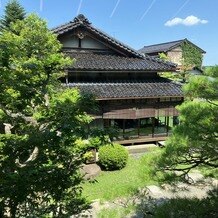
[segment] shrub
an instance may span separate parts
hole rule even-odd
[[[101,138],[99,137],[93,137],[89,139],[90,144],[90,148],[92,148],[99,149],[99,148],[102,144]]]
[[[118,144],[113,144],[111,145],[107,145],[100,147],[99,152],[99,162],[104,169],[109,170],[118,170],[123,168],[126,166],[128,158],[128,153],[127,149],[122,146]]]

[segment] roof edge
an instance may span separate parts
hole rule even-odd
[[[116,47],[119,47],[129,53],[134,57],[143,58],[143,55],[136,50],[132,48],[124,43],[113,37],[101,30],[92,25],[90,21],[82,14],[79,14],[78,16],[73,19],[73,21],[71,21],[62,25],[60,25],[56,27],[51,29],[52,33],[53,32],[59,36],[64,34],[80,26],[87,28],[90,31],[94,33],[99,35],[99,36],[104,38],[104,39],[109,41],[111,43]]]
[[[207,52],[205,51],[195,44],[191,42],[191,41],[186,38],[182,39],[173,41],[169,41],[167,42],[154,44],[145,46],[137,51],[140,52],[140,51],[143,52],[143,49],[148,48],[154,46],[159,46],[171,43],[177,43],[171,46],[167,49],[166,49],[161,52],[166,52],[177,46],[183,44],[181,43],[187,42],[191,44],[198,49],[203,53],[205,54]],[[152,53],[153,52],[150,52],[146,54]]]

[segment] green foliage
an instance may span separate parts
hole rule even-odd
[[[200,218],[209,217],[213,218],[217,217],[218,211],[218,191],[217,189],[210,192],[208,197],[202,199],[192,198],[194,199],[181,198],[171,199],[167,201],[159,206],[155,207],[154,215],[153,217],[161,218],[164,217],[174,218],[175,217],[179,218],[188,217],[196,217]]]
[[[214,77],[208,76],[194,76],[189,79],[189,83],[185,85],[183,89],[185,94],[188,98],[188,100],[199,99],[204,99],[204,101],[214,101],[218,100],[218,76]]]
[[[184,42],[182,45],[182,59],[183,59],[182,63],[184,68],[183,70],[185,71],[190,70],[190,68],[196,67],[201,68],[202,64],[203,57],[201,51],[193,45],[187,42]]]
[[[110,218],[108,217],[119,218],[128,217],[128,213],[129,215],[133,210],[134,212],[135,206],[133,205],[124,205],[123,207],[119,206],[121,207],[115,207],[101,210],[98,214],[97,217],[100,218]]]
[[[171,171],[178,170],[182,172],[181,176],[185,176],[191,169],[201,166],[209,168],[217,168],[218,166],[218,111],[218,79],[216,76],[217,68],[214,68],[212,76],[195,76],[190,78],[189,83],[184,86],[184,91],[186,96],[186,100],[178,109],[180,113],[180,124],[173,130],[173,134],[168,140],[164,151],[157,164],[159,170],[167,170]]]
[[[216,65],[212,67],[207,67],[205,71],[205,75],[217,78],[218,76],[218,65]]]
[[[159,53],[158,55],[160,59],[167,61],[169,61],[169,59],[165,53]]]
[[[54,83],[57,83],[57,78],[61,76],[61,72],[66,65],[70,63],[70,59],[66,58],[59,52],[61,47],[60,43],[57,41],[56,36],[51,33],[47,28],[45,21],[41,20],[34,15],[31,15],[23,21],[19,21],[11,27],[15,32],[5,31],[0,37],[0,71],[1,69],[0,81],[2,81],[0,88],[0,94],[1,104],[5,106],[5,109],[13,110],[13,112],[17,112],[32,113],[31,108],[45,101],[45,95]],[[21,81],[23,82],[16,82]]]
[[[87,121],[81,120],[79,122],[77,116],[81,114],[79,111],[68,117],[64,122],[66,126],[61,126],[62,122],[59,123],[54,121],[54,117],[58,118],[59,111],[65,107],[63,102],[60,103],[58,97],[54,96],[51,99],[51,106],[43,114],[43,121],[40,127],[31,126],[30,124],[23,124],[22,128],[15,128],[20,134],[1,134],[0,137],[1,144],[0,149],[1,172],[0,177],[1,208],[5,211],[8,204],[12,215],[14,213],[18,216],[26,216],[30,214],[37,216],[52,213],[53,217],[58,216],[63,216],[63,213],[70,214],[81,210],[85,200],[81,196],[81,189],[80,184],[82,177],[79,172],[79,169],[84,151],[79,148],[75,142],[76,135],[81,137],[80,132],[69,135],[69,131],[75,129],[74,125],[83,125]],[[67,99],[68,103],[68,109],[74,110],[77,106],[75,93],[69,92],[71,99]],[[30,157],[30,153],[34,150],[34,146],[39,149],[39,153],[36,158],[30,162],[26,161]],[[59,207],[62,207],[64,211],[57,212]],[[57,133],[57,129],[61,132],[61,137]],[[59,103],[59,108],[55,107],[56,103]],[[64,117],[67,113],[63,111]],[[54,111],[51,116],[50,111]]]
[[[127,149],[122,146],[118,144],[114,144],[110,145],[111,144],[104,146],[99,149],[99,162],[104,169],[109,170],[119,170],[125,167],[127,163],[128,157],[128,153]]]
[[[159,76],[175,81],[180,82],[181,81],[181,77],[180,73],[168,72],[162,72],[157,74],[161,75]]]
[[[160,75],[161,76],[175,81],[184,82],[188,79],[189,79],[190,73],[188,72],[194,68],[194,67],[198,67],[200,70],[202,66],[203,56],[200,50],[190,43],[185,41],[181,46],[182,50],[182,67],[181,72],[177,72],[175,73],[171,72],[167,72],[159,73]],[[168,61],[168,57],[163,53],[159,53],[159,58],[164,59],[162,60]]]
[[[145,189],[140,193],[138,194],[137,199],[139,203],[136,208],[136,214],[139,214],[144,217],[161,218],[169,217],[170,218],[179,217],[177,218],[190,217],[202,218],[207,217],[217,217],[218,207],[218,188],[214,186],[212,190],[208,191],[207,195],[203,198],[191,197],[193,198],[187,197],[178,197],[166,199],[158,198],[151,197],[149,189]]]
[[[146,154],[141,157],[137,158],[129,157],[126,167],[120,170],[114,171],[104,171],[96,178],[97,182],[93,183],[86,182],[83,186],[84,191],[83,192],[84,196],[88,198],[88,200],[100,199],[102,201],[106,200],[109,201],[115,200],[117,198],[126,197],[135,194],[139,188],[143,188],[147,185],[157,184],[155,177],[152,172],[154,169],[155,163],[157,159],[160,155],[161,150],[157,148],[154,150],[149,150]]]
[[[18,20],[23,20],[25,17],[26,13],[24,9],[19,3],[17,0],[11,0],[13,1],[9,1],[5,8],[5,13],[3,17],[1,18],[0,23],[0,32],[2,32],[4,30],[10,30],[10,25]]]
[[[181,47],[182,49],[182,72],[180,73],[182,78],[182,81],[185,82],[189,80],[190,75],[189,71],[196,67],[200,69],[201,69],[202,66],[203,56],[200,50],[196,47],[190,43],[185,41],[182,45]]]
[[[110,141],[114,141],[112,140],[118,136],[118,128],[114,127],[107,127],[103,129],[95,128],[97,127],[92,127],[90,133],[90,137],[94,137],[95,138],[96,136],[101,143],[101,145],[104,145],[110,143]]]
[[[100,147],[101,145],[102,147],[102,142],[100,137],[94,137],[90,139],[89,140],[91,149],[92,148],[99,149]]]
[[[211,177],[217,179],[218,179],[218,168],[210,168],[206,167],[203,167],[199,168],[199,169],[204,176],[207,177]]]
[[[172,80],[177,81],[181,81],[181,75],[177,72],[178,73],[172,72],[162,72],[157,74],[161,75],[159,76]],[[159,53],[159,58],[165,61],[169,61],[169,59],[165,53]]]
[[[8,214],[12,217],[68,217],[72,214],[77,213],[86,206],[85,201],[81,196],[82,191],[81,184],[83,180],[79,170],[83,160],[83,156],[86,151],[86,147],[81,145],[76,141],[78,138],[85,139],[87,136],[87,126],[92,119],[86,113],[86,108],[92,107],[92,102],[85,96],[81,96],[78,90],[63,89],[59,84],[57,79],[63,75],[63,69],[72,63],[70,59],[65,57],[60,51],[61,46],[55,35],[48,29],[46,23],[35,15],[30,15],[22,21],[18,21],[10,26],[11,31],[3,31],[0,37],[0,118],[4,128],[0,128],[0,216],[3,217]]]

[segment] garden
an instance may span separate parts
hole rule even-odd
[[[149,152],[138,158],[135,158],[131,156],[128,159],[127,164],[124,168],[120,170],[110,171],[102,171],[100,175],[96,177],[96,181],[91,182],[86,182],[83,186],[83,194],[88,200],[92,200],[99,199],[102,201],[109,200],[113,200],[120,197],[125,197],[135,193],[138,189],[147,186],[145,185],[158,184],[154,177],[152,175],[152,163],[155,159],[160,153],[162,151],[157,148],[155,149],[151,149]]]
[[[88,111],[96,109],[96,103],[90,95],[85,95],[76,89],[68,89],[62,85],[60,80],[66,73],[65,69],[76,62],[61,52],[62,46],[55,34],[48,29],[46,22],[36,15],[27,15],[24,9],[14,0],[6,6],[5,16],[1,19],[0,36],[0,161],[0,217],[70,217],[74,215],[78,216],[82,211],[86,211],[98,200],[100,208],[97,217],[125,217],[140,210],[142,217],[217,217],[218,211],[217,175],[218,163],[218,109],[217,91],[218,83],[218,66],[212,67],[199,76],[190,77],[183,88],[185,99],[183,104],[178,107],[180,124],[174,128],[164,148],[153,149],[142,155],[129,156],[128,152],[125,147],[112,143],[110,135],[107,131],[100,129],[94,132],[88,128],[94,118],[88,115]],[[170,181],[186,188],[195,183],[197,174],[203,181],[195,192],[210,191],[208,195],[202,195],[198,198],[187,198],[174,196],[159,202],[161,195],[172,187]],[[94,158],[95,150],[97,150],[99,159],[98,164],[101,168],[102,172],[94,178],[85,181],[80,169]],[[156,192],[156,199],[148,195],[148,186]],[[197,169],[198,173],[190,178],[190,173]],[[184,58],[188,64],[192,64],[190,59]],[[129,136],[136,133],[130,130]],[[165,192],[160,189],[164,184]],[[191,54],[191,50],[185,52]]]
[[[217,196],[216,191],[210,192],[208,197],[201,199],[194,197],[189,193],[187,198],[173,198],[168,201],[163,200],[162,205],[157,207],[156,200],[149,195],[149,191],[145,187],[160,187],[169,186],[160,179],[164,177],[164,172],[154,173],[155,169],[155,163],[164,151],[166,148],[153,147],[147,150],[146,153],[136,154],[129,155],[128,159],[122,157],[118,152],[112,152],[117,149],[112,147],[114,146],[112,145],[103,146],[104,153],[104,157],[108,155],[110,156],[111,161],[106,161],[112,163],[112,159],[116,160],[119,158],[127,160],[126,165],[124,164],[118,169],[114,170],[112,165],[106,169],[104,166],[102,172],[95,178],[89,181],[86,181],[83,185],[83,195],[88,201],[98,205],[97,208],[97,217],[105,218],[110,217],[118,218],[123,217],[139,216],[152,217],[171,217],[170,213],[175,214],[175,212],[181,210],[179,215],[175,217],[183,217],[188,214],[191,215],[195,214],[197,218],[204,213],[210,214],[210,217],[215,217],[215,212],[213,212],[214,208],[217,208]],[[200,167],[195,175],[202,175],[207,182],[213,177],[217,179],[218,177],[218,171],[215,169],[208,170],[208,168]],[[190,185],[190,191],[195,192],[199,190],[198,197],[207,192],[200,193],[201,186],[195,185]],[[183,209],[187,207],[191,208],[187,212]],[[178,189],[178,194],[184,192]],[[101,162],[101,153],[99,156],[99,161]],[[200,209],[195,205],[201,205]],[[103,166],[99,163],[101,167]]]

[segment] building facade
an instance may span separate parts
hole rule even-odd
[[[183,101],[183,94],[181,89],[181,85],[159,76],[157,72],[168,71],[172,72],[176,70],[176,66],[169,62],[165,62],[149,56],[143,55],[119,41],[93,26],[84,15],[78,15],[74,20],[66,24],[58,26],[52,30],[58,37],[63,46],[63,51],[70,57],[75,60],[73,65],[67,69],[67,76],[61,80],[69,87],[77,88],[82,92],[94,95],[98,103],[99,110],[92,115],[96,118],[91,125],[100,127],[101,128],[112,127],[117,129],[119,134],[114,140],[122,144],[131,144],[152,141],[164,140],[170,133],[173,127],[177,122],[178,112],[175,107]]]
[[[163,53],[164,54],[165,54],[168,60],[177,65],[177,70],[179,70],[184,69],[183,64],[183,52],[184,52],[182,48],[184,44],[191,46],[198,50],[202,55],[203,56],[206,52],[202,49],[188,40],[189,39],[183,39],[181,40],[180,40],[169,42],[151,45],[145,46],[142,49],[138,50],[138,52],[149,55],[155,57],[159,57],[159,54]],[[188,70],[191,70],[196,67],[200,68],[202,67],[202,63],[201,62],[200,66],[191,66],[191,69]]]

